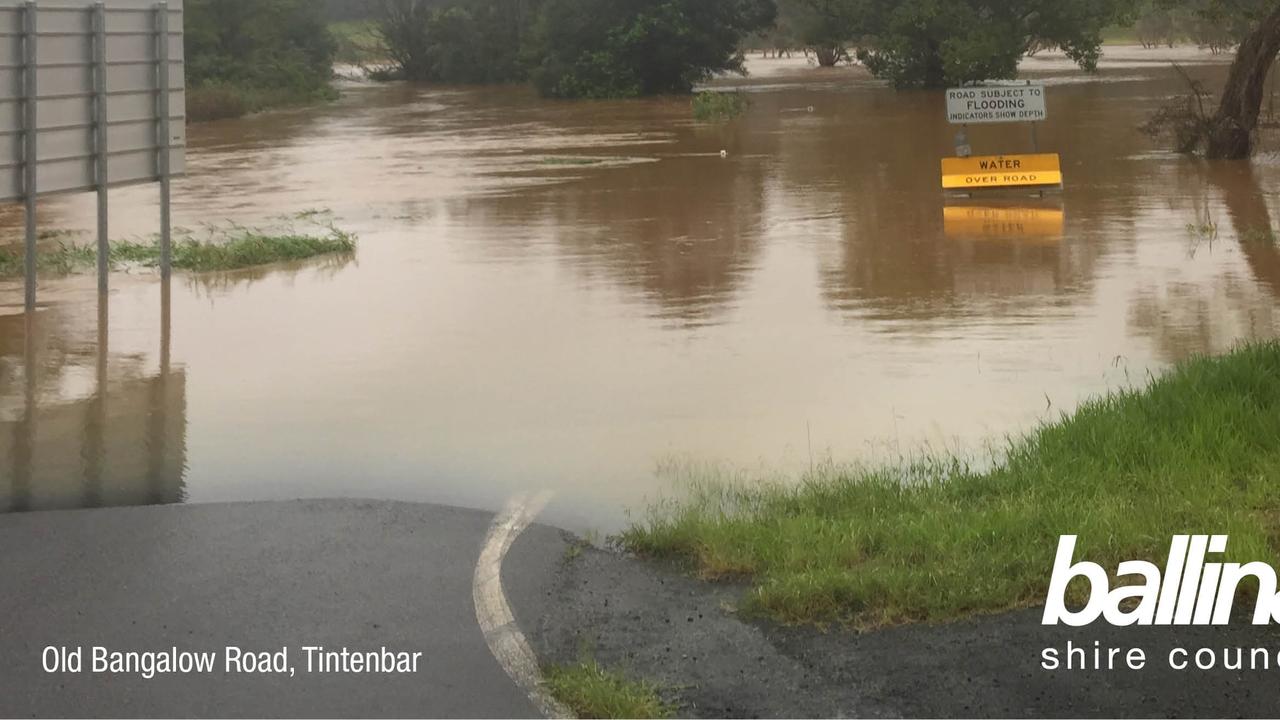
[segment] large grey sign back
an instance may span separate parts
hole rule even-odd
[[[154,0],[41,0],[37,3],[0,0],[0,202],[26,198],[29,183],[41,195],[164,180],[169,175],[183,172],[185,160],[185,111],[182,0],[158,3]],[[35,177],[29,177],[26,159],[34,149]]]

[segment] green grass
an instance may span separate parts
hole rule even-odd
[[[191,122],[202,122],[243,117],[250,114],[273,109],[302,106],[336,100],[339,92],[328,86],[314,90],[310,89],[281,87],[271,88],[259,88],[223,83],[213,83],[188,88],[186,101],[187,119]]]
[[[926,458],[883,467],[828,467],[814,471],[798,483],[734,484],[715,469],[689,479],[689,497],[655,507],[647,519],[621,535],[620,544],[643,556],[680,561],[707,579],[745,579],[752,584],[742,609],[786,623],[845,623],[863,628],[911,622],[935,622],[1038,605],[1044,602],[1058,538],[1068,534],[1080,535],[1079,555],[1113,569],[1122,560],[1146,559],[1164,563],[1173,534],[1230,534],[1230,560],[1280,562],[1280,343],[1242,347],[1224,358],[1190,360],[1141,389],[1118,392],[1083,404],[1074,414],[1009,442],[998,463],[981,470],[949,457]]]
[[[237,225],[209,226],[200,231],[180,230],[175,232],[172,248],[173,268],[195,272],[227,271],[333,254],[350,254],[356,250],[356,237],[325,221],[328,216],[305,212],[273,227],[254,228]],[[66,234],[59,234],[55,242],[42,241],[37,253],[37,267],[41,274],[65,275],[88,271],[96,266],[96,247],[91,243],[66,239]],[[113,267],[128,265],[158,267],[161,251],[158,237],[143,241],[112,241],[110,248],[110,260]],[[25,253],[21,247],[0,247],[0,277],[14,277],[23,275]],[[300,220],[307,226],[301,229],[295,226]]]
[[[695,94],[692,100],[692,105],[694,118],[700,122],[712,122],[725,121],[738,117],[750,107],[751,101],[744,92],[727,92],[705,91]]]
[[[581,718],[622,718],[640,719],[672,717],[673,709],[662,701],[655,686],[644,682],[629,680],[621,675],[607,670],[594,661],[588,660],[573,665],[549,667],[545,673],[547,685],[553,696]]]
[[[47,244],[37,254],[37,270],[39,274],[66,275],[76,273],[96,266],[96,250],[91,246],[77,244],[60,239],[50,247],[46,239],[41,239]],[[25,272],[25,252],[20,248],[12,248],[0,247],[0,277],[21,277]]]
[[[361,66],[386,61],[385,53],[381,48],[382,43],[376,32],[376,20],[354,20],[331,23],[329,29],[337,48],[335,55],[337,62]]]
[[[1249,244],[1254,244],[1273,245],[1277,244],[1277,233],[1274,229],[1264,226],[1247,227],[1240,233],[1239,238],[1242,243]]]

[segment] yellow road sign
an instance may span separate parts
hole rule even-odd
[[[1063,181],[1060,158],[1057,154],[1036,154],[1032,155],[1011,155],[959,158],[943,158],[942,163],[943,189],[971,189],[1013,187],[1040,187],[1061,185]]]

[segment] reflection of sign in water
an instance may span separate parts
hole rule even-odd
[[[944,189],[971,189],[1013,187],[1037,187],[1060,186],[1063,181],[1060,158],[1057,154],[1034,154],[972,157],[966,158],[943,158],[942,163],[942,180]]]
[[[13,422],[0,422],[0,476],[10,480],[0,483],[0,512],[182,503],[186,460],[186,374],[178,371],[152,377],[122,379],[111,382],[104,393],[71,402],[38,405],[34,412]]]
[[[965,237],[995,239],[1003,238],[1060,239],[1064,234],[1065,216],[1063,210],[1058,208],[947,206],[944,210],[944,223],[946,234],[950,237]]]
[[[949,122],[953,124],[1028,122],[1039,122],[1047,120],[1047,109],[1044,86],[1041,82],[1005,86],[981,86],[947,90],[947,108]]]

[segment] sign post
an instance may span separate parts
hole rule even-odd
[[[33,314],[36,304],[37,240],[38,150],[38,71],[37,8],[35,0],[27,0],[21,9],[22,21],[22,78],[21,82],[23,118],[22,123],[23,145],[21,164],[23,170],[21,183],[25,209],[25,308],[28,315]]]
[[[97,186],[97,264],[99,293],[104,294],[108,292],[109,260],[109,216],[108,192],[109,174],[107,87],[107,62],[105,4],[100,0],[93,6],[93,65],[94,99],[93,103],[94,123],[95,182]]]
[[[161,258],[160,262],[162,279],[168,281],[171,275],[172,254],[171,249],[171,160],[172,156],[171,135],[171,101],[169,7],[166,1],[162,0],[155,5],[157,41],[157,103],[156,114],[159,120],[156,142],[160,200],[161,224],[160,232]]]

